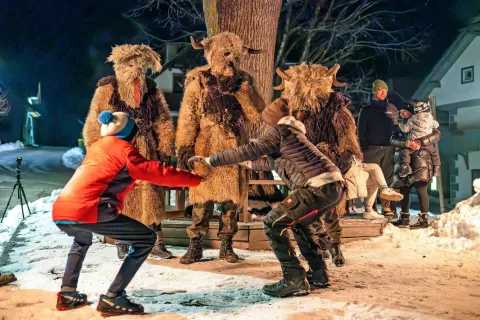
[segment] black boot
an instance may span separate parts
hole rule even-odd
[[[182,264],[191,264],[195,262],[200,261],[203,257],[202,238],[200,237],[190,238],[190,245],[186,253],[181,258],[179,262]]]
[[[300,296],[309,294],[310,290],[309,284],[305,277],[297,279],[283,279],[276,283],[269,285],[264,285],[262,292],[270,296],[284,298],[282,297],[295,296]]]
[[[400,217],[397,221],[392,222],[392,226],[393,225],[400,228],[408,228],[410,225],[410,220],[409,218],[410,214],[408,213],[401,212]]]
[[[121,260],[124,260],[129,251],[130,245],[126,243],[118,242],[117,240],[116,245],[118,258]]]
[[[330,284],[327,271],[325,270],[318,270],[314,271],[310,270],[306,272],[306,276],[308,281],[311,286],[312,290],[315,286],[315,288],[325,288],[329,286],[330,286]]]
[[[410,165],[402,165],[398,174],[400,178],[403,178],[411,174],[412,174],[412,169]]]
[[[332,257],[332,262],[338,267],[343,267],[345,264],[345,260],[342,252],[340,248],[340,244],[338,243],[334,243],[336,244],[330,244],[330,249],[329,247],[330,254]]]
[[[429,227],[428,218],[428,214],[426,213],[420,213],[419,216],[418,221],[414,224],[410,226],[410,229],[416,229],[427,228]]]
[[[3,286],[5,286],[12,282],[17,281],[17,279],[14,274],[2,274],[4,275],[0,275],[0,287]]]
[[[173,254],[169,251],[166,248],[163,242],[163,235],[162,231],[158,231],[156,233],[157,235],[157,239],[155,244],[150,254],[158,257],[164,259],[169,259],[173,258]]]
[[[72,292],[58,292],[57,295],[57,300],[56,309],[61,311],[74,309],[75,308],[83,306],[87,304],[87,298],[86,294],[83,294],[76,291]]]
[[[144,314],[144,310],[143,305],[132,302],[127,295],[125,291],[122,291],[119,295],[113,298],[110,298],[106,295],[100,295],[97,307],[97,311],[101,312],[102,316],[128,315],[139,314]]]
[[[225,260],[230,263],[234,263],[238,262],[239,258],[237,254],[233,251],[233,247],[232,246],[233,244],[232,237],[227,237],[221,240],[221,247],[219,255],[220,260]]]

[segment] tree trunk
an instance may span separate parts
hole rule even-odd
[[[277,28],[282,4],[282,0],[203,0],[203,4],[208,36],[213,36],[222,32],[231,32],[236,34],[244,41],[244,45],[256,49],[264,50],[261,54],[245,56],[242,61],[242,69],[253,76],[258,89],[264,99],[266,104],[270,103],[272,98],[272,84],[273,78],[272,70],[274,65],[275,47]]]
[[[281,0],[203,0],[204,12],[208,36],[213,36],[222,32],[233,32],[243,40],[245,46],[256,49],[262,49],[262,53],[254,55],[247,55],[242,59],[241,68],[253,76],[256,86],[267,105],[271,102],[273,93],[273,75],[272,71],[274,66],[276,36],[282,1]],[[282,194],[275,186],[250,186],[248,197],[268,201],[277,201],[283,198]],[[255,138],[265,130],[265,125],[258,125],[245,128],[251,138]],[[252,179],[272,179],[273,175],[269,172],[263,173],[252,173]]]

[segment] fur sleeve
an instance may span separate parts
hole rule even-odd
[[[238,100],[241,106],[246,117],[248,122],[255,123],[259,122],[260,118],[260,114],[265,107],[265,103],[263,99],[259,93],[254,85],[253,81],[250,77],[246,77],[243,81],[239,90],[235,94],[235,96]]]
[[[360,159],[364,159],[363,158],[357,138],[355,121],[350,111],[344,106],[341,106],[335,114],[333,121],[334,127],[337,131],[338,143],[338,151],[340,155],[347,151],[356,156]]]
[[[180,109],[178,119],[176,134],[176,145],[178,152],[178,157],[177,162],[179,167],[183,169],[187,169],[187,162],[188,158],[195,155],[194,150],[195,142],[199,131],[201,114],[200,102],[201,88],[199,78],[192,80],[187,80],[186,87]]]
[[[159,110],[159,116],[153,125],[154,130],[158,141],[157,151],[164,157],[173,157],[175,153],[174,148],[174,132],[173,123],[168,107],[167,103],[161,90],[157,89],[155,95],[157,102],[157,106],[156,106]]]
[[[114,111],[114,109],[110,102],[111,97],[113,93],[113,85],[105,85],[97,88],[92,99],[89,110],[82,133],[83,135],[85,147],[88,149],[94,142],[98,141],[101,137],[100,130],[101,126],[98,120],[98,116],[101,112],[105,110]]]

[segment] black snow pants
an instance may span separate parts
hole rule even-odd
[[[148,256],[153,247],[156,240],[156,235],[154,231],[139,222],[124,215],[118,215],[115,219],[105,222],[93,224],[57,224],[58,228],[74,238],[68,257],[64,275],[62,281],[62,288],[76,289],[80,273],[84,259],[89,248],[92,243],[93,232],[102,235],[130,244],[130,250],[127,255],[108,291],[113,294],[119,294],[125,289]]]
[[[326,265],[321,254],[315,250],[317,246],[308,230],[310,224],[322,217],[326,220],[330,220],[330,215],[339,216],[335,214],[335,208],[341,199],[345,191],[343,182],[333,182],[317,188],[311,187],[296,189],[283,201],[264,218],[264,229],[274,252],[281,265],[283,275],[285,279],[293,279],[305,277],[305,270],[297,257],[288,235],[287,229],[291,228],[300,251],[307,261],[312,271],[323,270],[328,278]]]

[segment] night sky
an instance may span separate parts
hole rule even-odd
[[[0,123],[0,136],[7,142],[19,137],[21,126],[13,120],[21,117],[27,96],[35,95],[38,81],[42,81],[42,97],[47,108],[45,116],[49,118],[49,124],[44,137],[50,145],[74,145],[81,134],[81,125],[77,122],[77,118],[84,119],[97,82],[101,77],[114,73],[110,64],[105,62],[113,45],[128,43],[146,43],[146,40],[128,20],[120,16],[137,1],[118,0],[114,1],[96,1],[90,0],[74,1],[42,0],[2,1],[0,12],[0,82],[9,88],[9,100],[12,106],[11,116]],[[430,47],[420,58],[422,62],[405,67],[392,67],[386,77],[409,76],[417,82],[430,71],[435,63],[457,35],[458,29],[467,25],[473,17],[480,14],[480,0],[423,0],[424,8],[417,18],[431,25],[432,35],[430,41]]]

